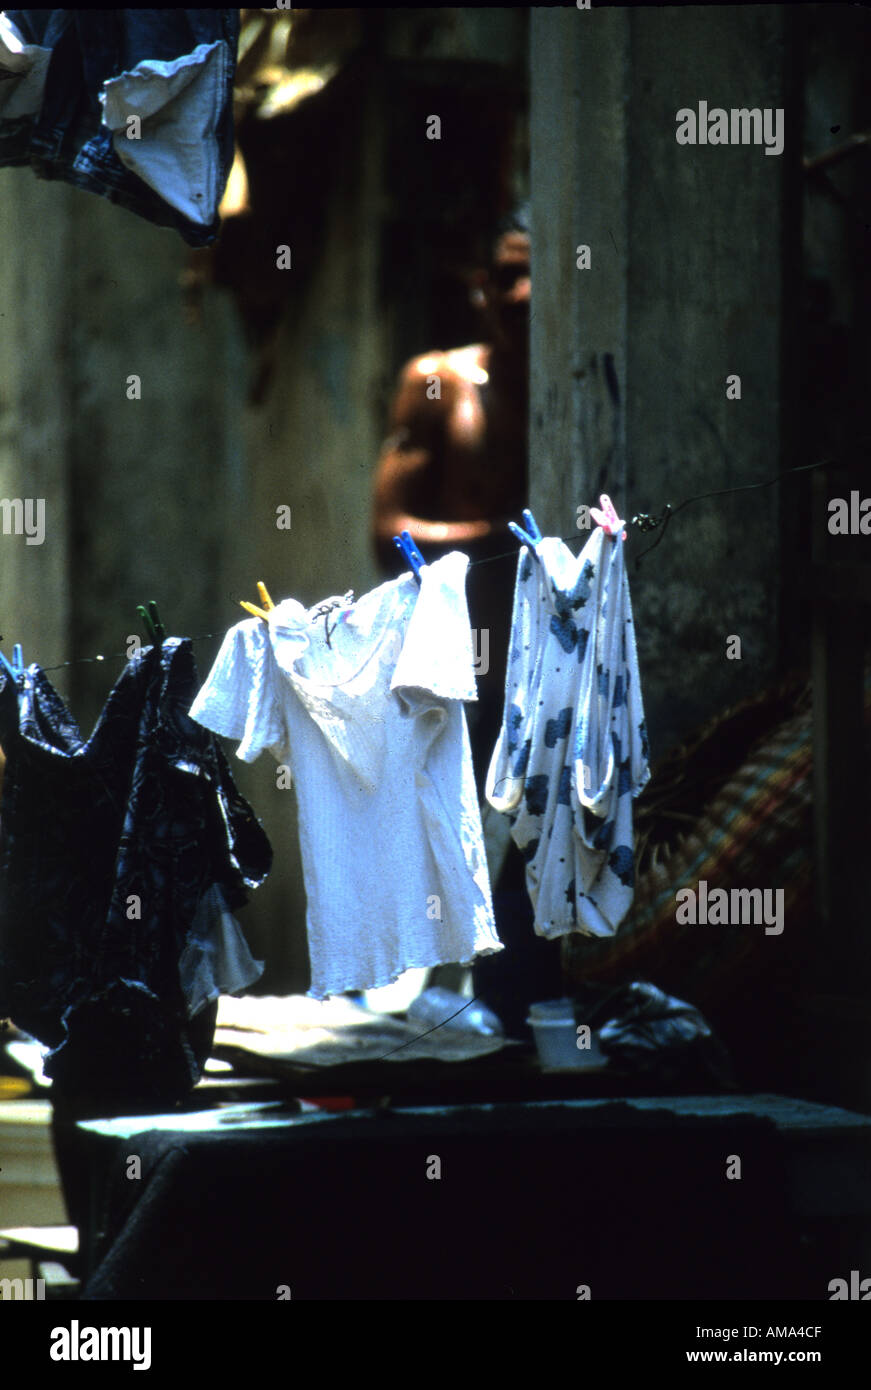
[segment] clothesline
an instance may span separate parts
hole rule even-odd
[[[228,632],[205,683],[189,703],[196,678],[190,640],[165,645],[143,683],[135,662],[129,663],[111,696],[113,709],[135,715],[140,733],[133,751],[116,739],[116,721],[101,721],[86,746],[70,731],[62,703],[43,678],[32,692],[40,713],[27,737],[45,747],[53,719],[59,724],[50,746],[92,772],[99,790],[110,766],[121,787],[152,777],[147,798],[134,793],[127,808],[147,857],[136,873],[155,870],[146,850],[155,808],[170,804],[173,783],[161,781],[169,765],[202,770],[205,823],[214,794],[232,800],[244,825],[257,816],[233,788],[226,759],[204,733],[238,740],[237,757],[250,764],[265,751],[294,769],[306,896],[312,998],[381,987],[416,963],[433,966],[474,960],[500,951],[464,706],[476,691],[465,598],[466,556],[456,552],[432,561],[433,584],[401,587],[399,610],[390,585],[378,592],[379,613],[404,626],[400,672],[382,661],[374,688],[365,658],[381,626],[347,630],[361,684],[346,679],[337,699],[315,699],[290,662],[266,662],[273,638],[297,651],[312,615],[292,604],[279,633],[260,622],[238,624]],[[518,717],[503,723],[491,758],[486,795],[491,807],[510,816],[510,834],[523,855],[536,934],[554,939],[577,929],[595,937],[613,935],[631,904],[633,884],[632,802],[649,779],[648,748],[622,546],[610,545],[601,527],[594,528],[583,548],[591,563],[578,613],[579,586],[566,591],[543,546],[540,565],[519,568],[506,688]],[[178,898],[178,917],[191,920],[200,957],[217,941],[221,979],[185,947],[178,968],[187,1012],[159,1020],[174,1037],[194,1017],[203,996],[240,992],[225,981],[234,946],[226,918],[236,901]],[[36,805],[50,804],[51,780],[67,765],[51,758],[30,769],[18,740],[6,761],[11,787],[9,841],[28,871],[9,876],[17,885],[36,886],[42,849],[26,816],[16,821],[26,791]],[[169,761],[151,735],[163,727],[165,710],[189,708],[191,737]],[[132,940],[124,987],[150,969],[157,922],[150,921]],[[28,1003],[35,1026],[22,1014],[20,1024],[39,1037],[38,996],[28,995],[26,946],[12,986],[12,1018]],[[268,872],[273,851],[264,841],[263,863],[240,871],[239,906]],[[373,920],[392,923],[383,938],[347,930],[366,902]],[[118,990],[106,1007],[111,1028],[116,1004],[134,1032],[139,1021]],[[440,737],[433,744],[431,722],[407,714],[441,708]],[[81,789],[77,783],[68,818],[82,838]],[[139,611],[156,645],[164,633],[153,608]],[[416,1037],[439,1030],[481,998],[478,994]],[[63,1080],[69,1051],[54,1050],[49,1071]],[[238,934],[234,943],[247,975],[258,966]],[[540,621],[541,584],[553,598],[553,621]],[[91,1066],[91,1029],[72,1061]],[[90,864],[70,828],[70,842],[86,879]],[[342,874],[324,876],[339,850],[347,856]],[[130,902],[127,878],[113,893],[113,904]],[[179,1050],[168,1048],[165,1059],[170,1082]],[[449,824],[462,823],[463,837],[445,834],[445,807]],[[21,921],[33,910],[27,894],[19,893]],[[45,932],[55,931],[48,888],[47,892]],[[104,796],[100,805],[114,813],[118,797]],[[372,820],[387,831],[372,843]],[[133,772],[118,757],[135,752]],[[96,902],[97,895],[81,891],[71,897]],[[406,774],[426,765],[426,778]],[[182,822],[185,839],[199,840]]]
[[[716,490],[686,498],[675,506],[667,502],[660,515],[655,517],[647,513],[637,513],[628,524],[635,525],[643,533],[662,527],[659,535],[655,541],[635,558],[636,570],[642,558],[656,547],[663,538],[670,519],[690,503],[709,498],[768,487],[788,476],[829,466],[838,460],[829,458],[813,464],[803,465],[789,469],[765,481]],[[52,666],[42,667],[47,671],[56,671],[77,664],[101,662],[115,658],[127,658],[127,651],[77,658]],[[511,551],[470,562],[469,568],[506,559],[516,559],[518,553],[516,545]],[[193,642],[224,638],[224,632],[200,634],[191,638]],[[561,538],[565,543],[579,539],[577,532]]]
[[[662,526],[662,530],[654,543],[635,557],[635,565],[637,570],[641,559],[658,545],[664,536],[670,518],[690,503],[712,497],[722,496],[743,491],[766,488],[788,476],[805,471],[810,471],[829,466],[838,460],[830,458],[813,464],[799,466],[787,470],[763,482],[740,485],[696,495],[685,499],[676,506],[666,503],[660,515],[655,517],[647,513],[639,513],[632,517],[630,524],[637,526],[641,532],[646,533]],[[516,548],[509,552],[470,563],[470,567],[508,558],[516,558],[517,552]],[[578,539],[577,532],[561,538],[565,543]]]

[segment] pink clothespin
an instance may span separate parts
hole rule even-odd
[[[602,526],[606,534],[613,536],[625,525],[625,521],[619,518],[608,495],[604,494],[599,496],[602,510],[590,507],[590,513],[596,523]],[[622,540],[626,541],[626,533],[623,529]]]

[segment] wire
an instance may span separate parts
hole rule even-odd
[[[414,1044],[448,1023],[472,1004],[479,1001],[480,996],[474,996],[446,1019],[439,1022],[420,1034],[393,1049],[376,1060],[380,1061]]]
[[[723,496],[748,490],[760,489],[768,487],[784,478],[801,472],[814,470],[832,465],[837,459],[826,459],[814,464],[798,466],[787,470],[765,481],[716,490],[687,498],[675,506],[667,502],[658,518],[645,513],[636,514],[627,524],[637,526],[641,532],[648,532],[663,527],[655,542],[636,557],[635,562],[637,569],[641,559],[658,545],[662,539],[670,519],[690,503],[716,496]],[[516,558],[518,553],[516,547],[513,551],[471,562],[469,568],[507,558]],[[578,539],[577,533],[559,538],[566,542]]]
[[[662,516],[650,526],[642,526],[643,530],[651,529],[662,522],[663,528],[656,541],[637,556],[635,562],[637,568],[641,559],[658,545],[661,540],[670,519],[690,503],[709,498],[750,490],[762,489],[770,486],[788,476],[806,471],[810,471],[829,466],[837,461],[834,459],[826,459],[814,464],[798,466],[787,470],[763,482],[741,485],[732,488],[716,490],[685,499],[675,507],[667,503]],[[640,524],[640,517],[632,518],[633,524]]]
[[[105,654],[98,654],[92,657],[72,659],[68,661],[51,666],[45,666],[41,668],[46,672],[60,670],[77,664],[101,662],[111,660],[115,658],[129,660],[129,653],[125,651]],[[199,634],[188,639],[193,642],[211,639],[222,639],[226,636],[225,632]],[[145,646],[151,645],[150,641],[141,644]],[[0,636],[0,641],[4,640]]]
[[[830,466],[838,461],[832,457],[813,464],[797,466],[764,481],[711,491],[686,498],[675,506],[667,502],[660,515],[656,516],[641,512],[625,524],[636,526],[644,533],[661,528],[656,540],[635,558],[636,570],[643,556],[655,549],[663,538],[671,518],[691,503],[714,497],[719,497],[756,489],[764,489],[789,476]],[[100,662],[116,658],[129,660],[128,652],[117,652],[73,659],[53,666],[42,667],[46,671],[55,671],[79,664]],[[516,546],[512,550],[470,562],[469,568],[506,559],[517,559],[518,551]],[[224,638],[226,632],[201,634],[188,639],[193,642]],[[578,539],[577,533],[559,538],[566,542]]]

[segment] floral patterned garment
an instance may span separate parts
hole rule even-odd
[[[561,539],[547,537],[520,552],[516,580],[503,723],[487,776],[487,799],[494,808],[509,815],[513,837],[525,859],[527,886],[535,912],[535,931],[544,937],[556,937],[575,931],[596,937],[613,936],[631,904],[634,887],[632,802],[649,780],[648,748],[622,537],[608,535],[597,526],[577,558]]]
[[[0,881],[0,1012],[53,1050],[44,1066],[62,1096],[86,1096],[111,1108],[132,1098],[158,1100],[186,1094],[199,1078],[212,1040],[208,1028],[189,1025],[178,964],[205,894],[218,884],[229,907],[240,907],[271,868],[272,847],[250,807],[236,790],[226,759],[214,736],[187,717],[198,683],[190,639],[169,638],[160,649],[147,647],[128,663],[112,691],[89,740],[83,742],[74,719],[40,667],[32,664],[19,678],[17,702],[9,680],[0,696],[0,735],[7,758],[2,807],[4,848]]]

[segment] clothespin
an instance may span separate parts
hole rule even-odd
[[[259,617],[265,621],[268,621],[268,614],[275,606],[267,590],[265,585],[262,581],[258,581],[257,586],[259,595],[264,606],[261,608],[246,601],[240,601],[240,606],[253,615]]]
[[[24,670],[23,653],[21,644],[15,643],[13,647],[12,667],[16,674],[23,674]]]
[[[596,523],[601,526],[607,535],[613,536],[625,526],[625,521],[619,518],[608,495],[604,494],[599,496],[602,510],[590,507],[590,513]],[[622,540],[626,541],[626,533],[623,529]]]
[[[520,541],[534,551],[535,547],[543,538],[536,522],[530,510],[526,509],[522,513],[525,530],[513,522],[508,522],[508,527]]]
[[[0,650],[0,665],[5,672],[8,678],[15,684],[17,673],[6,657],[4,653]]]
[[[414,574],[416,581],[420,585],[420,569],[425,567],[426,563],[407,529],[403,530],[400,535],[393,537],[394,544],[399,548]]]
[[[154,646],[160,647],[166,636],[166,632],[160,619],[156,603],[151,599],[147,608],[141,605],[137,605],[137,612],[143,623],[146,634]]]

